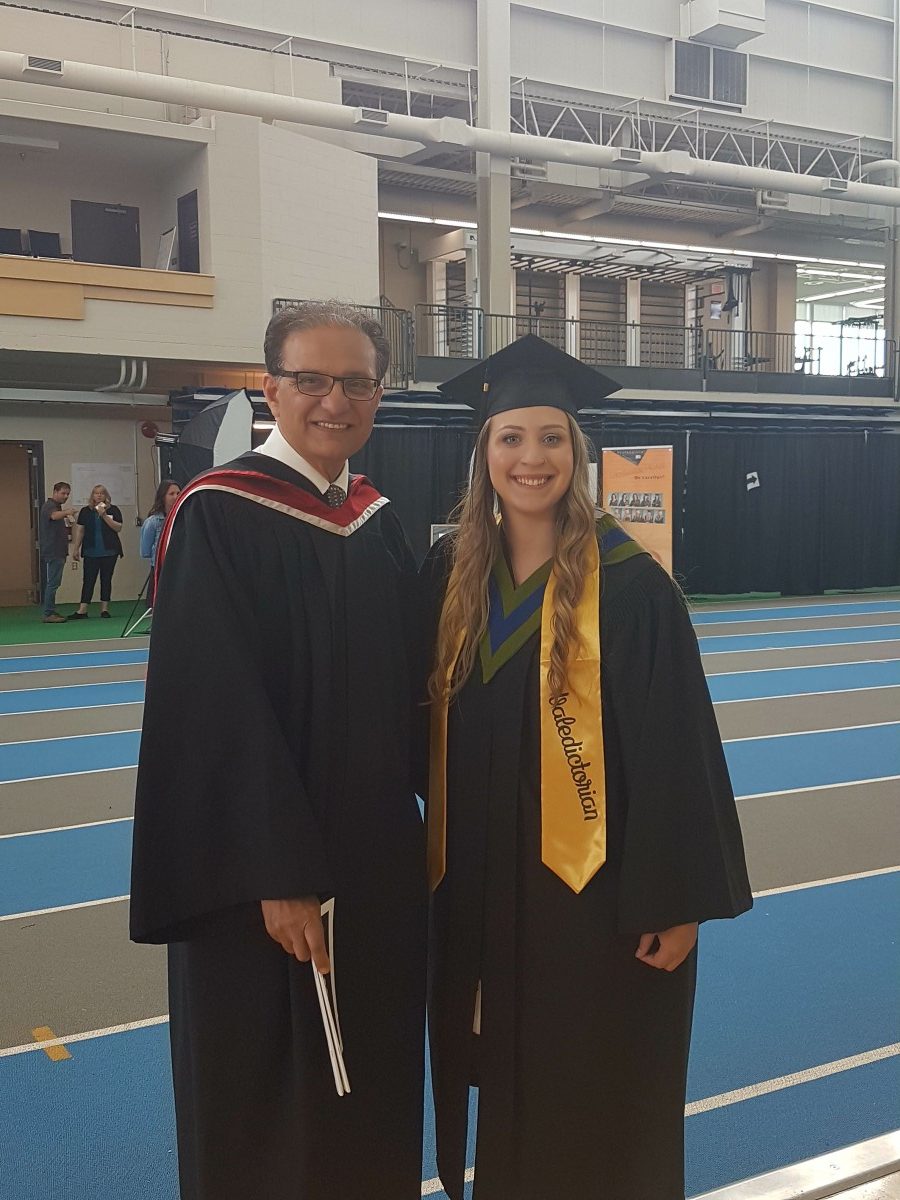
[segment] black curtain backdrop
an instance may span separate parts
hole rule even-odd
[[[475,435],[470,429],[449,429],[436,426],[410,427],[375,425],[369,443],[351,460],[351,471],[367,476],[379,490],[389,497],[404,526],[417,558],[422,559],[430,546],[430,525],[445,522],[458,501],[466,481]]]
[[[882,432],[699,430],[615,421],[599,431],[587,430],[596,447],[670,445],[674,447],[675,573],[688,593],[717,595],[763,592],[813,596],[826,590],[900,586],[900,436]],[[445,523],[465,483],[474,435],[470,430],[436,427],[376,426],[369,444],[353,459],[352,470],[366,474],[393,502],[419,558],[428,550],[431,523]],[[747,489],[747,476],[754,472],[761,486]]]
[[[828,590],[900,585],[900,438],[893,434],[857,432],[778,432],[692,432],[689,441],[684,523],[683,584],[688,593],[726,594],[759,591],[809,596]],[[748,488],[748,476],[760,485]]]

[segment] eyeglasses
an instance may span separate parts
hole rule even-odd
[[[278,377],[292,380],[298,392],[313,397],[323,397],[329,395],[336,383],[341,383],[345,397],[352,401],[372,401],[381,386],[381,381],[373,378],[352,376],[348,377],[337,377],[320,373],[301,371],[279,372]]]

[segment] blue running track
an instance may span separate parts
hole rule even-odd
[[[41,741],[29,741],[0,744],[0,783],[130,767],[136,765],[140,739],[140,731],[126,731],[57,738]]]
[[[0,915],[124,894],[127,889],[130,820],[114,825],[100,825],[0,839]],[[725,749],[735,791],[738,797],[853,782],[857,780],[900,776],[900,722],[887,725],[855,727],[843,730],[813,732],[726,742]],[[0,745],[0,780],[41,777],[68,772],[76,758],[83,772],[135,764],[139,741],[139,733],[118,733]]]
[[[703,654],[743,651],[794,648],[900,640],[900,624],[876,626],[857,626],[774,633],[701,636],[698,640]]]
[[[98,668],[121,665],[136,665],[145,664],[148,659],[148,649],[132,649],[84,653],[65,653],[7,658],[0,658],[0,674],[7,674],[79,668]]]
[[[51,687],[14,691],[0,692],[0,716],[6,715],[95,708],[121,704],[143,702],[145,686],[142,680],[97,684]]]
[[[900,776],[900,722],[884,725],[856,727],[832,731],[809,732],[725,742],[725,752],[735,793],[739,797]]]
[[[743,672],[723,673],[707,676],[710,692],[714,702],[815,694],[825,692],[850,691],[900,685],[900,658],[889,660]]]
[[[835,617],[879,613],[900,614],[900,599],[893,601],[801,605],[706,611],[700,610],[691,615],[695,625],[790,619],[812,617]]]
[[[696,1026],[688,1088],[689,1103],[900,1042],[893,981],[900,967],[897,942],[884,944],[881,916],[900,905],[900,872],[768,897],[739,922],[707,924],[702,933]],[[79,1194],[95,1200],[119,1200],[126,1195],[148,1200],[176,1200],[174,1136],[166,1025],[71,1044],[72,1059],[54,1064],[40,1051],[0,1059],[0,1119],[7,1149],[0,1187],[1,1200],[44,1200]],[[900,1122],[900,1057],[896,1056],[692,1116],[687,1120],[687,1195],[693,1195],[891,1130]],[[433,1115],[427,1110],[423,1179],[435,1178]],[[823,956],[822,927],[847,954]],[[816,987],[796,988],[797,978],[816,979]],[[68,1151],[79,1145],[77,1161]]]
[[[129,894],[130,884],[130,865],[132,821],[128,819],[96,825],[29,835],[0,838],[0,916],[77,904]]]

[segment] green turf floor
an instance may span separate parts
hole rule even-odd
[[[100,619],[98,604],[90,605],[89,619],[62,623],[43,624],[40,606],[0,608],[0,645],[11,645],[31,643],[116,639],[120,637],[134,605],[133,601],[113,601],[110,605],[111,619]],[[67,615],[77,607],[74,603],[61,606],[62,615]],[[147,622],[138,627],[137,633],[147,633]],[[144,606],[142,600],[132,620],[137,618]]]

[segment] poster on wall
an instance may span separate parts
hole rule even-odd
[[[629,534],[641,545],[671,574],[673,567],[673,446],[652,446],[648,447],[619,447],[603,449],[603,484],[602,507],[619,521]]]
[[[119,507],[136,505],[136,481],[134,463],[73,463],[71,469],[71,482],[72,488],[71,501],[73,505],[82,506],[88,502],[93,487],[98,484],[103,484],[109,492],[113,503]]]

